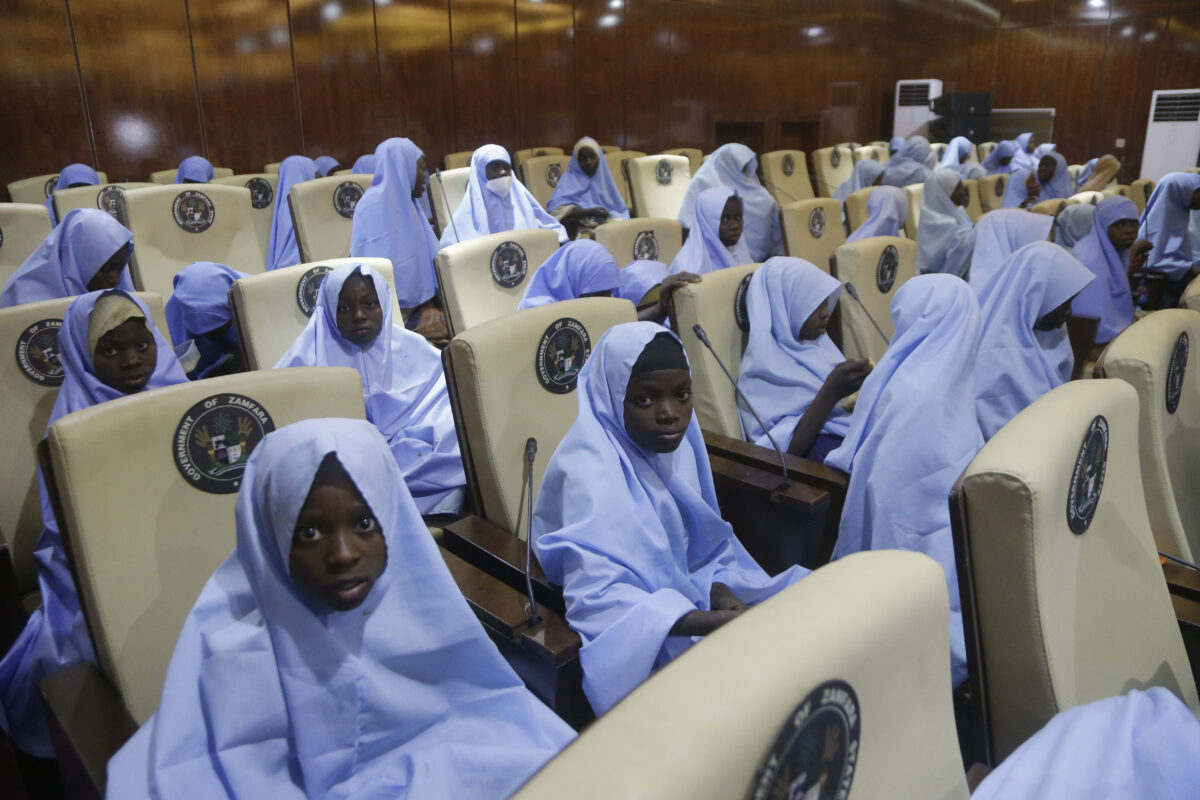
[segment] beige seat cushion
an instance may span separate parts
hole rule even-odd
[[[1067,201],[1060,198],[1055,198],[1042,201],[1035,204],[1028,209],[1032,212],[1051,216],[1056,216],[1061,209],[1063,208]]]
[[[989,141],[980,143],[976,147],[977,158],[981,164],[993,150],[994,151],[997,146],[996,142]]]
[[[855,163],[865,159],[871,159],[882,163],[887,161],[890,158],[887,145],[868,145],[858,148],[854,152],[854,159]]]
[[[1154,181],[1146,179],[1139,179],[1134,181],[1130,185],[1130,189],[1129,196],[1137,206],[1139,213],[1143,212],[1148,201],[1156,185]]]
[[[297,244],[302,262],[348,257],[355,205],[371,183],[372,175],[336,175],[293,184],[289,189],[288,202],[294,224]]]
[[[228,176],[215,178],[211,183],[225,185],[242,186],[250,191],[254,225],[264,260],[269,248],[270,234],[274,211],[274,201],[278,183],[278,174],[263,172]]]
[[[470,163],[474,151],[460,151],[448,154],[444,156],[442,168],[446,171],[467,167]]]
[[[459,168],[442,170],[429,176],[429,190],[436,231],[440,235],[451,223],[452,214],[458,207],[467,191],[469,176],[469,166],[464,166]]]
[[[966,179],[962,182],[968,193],[968,200],[964,210],[965,210],[972,223],[976,222],[985,212],[981,202],[979,181],[976,179]]]
[[[123,224],[121,198],[126,190],[153,186],[156,184],[143,182],[135,183],[130,182],[79,187],[53,191],[53,202],[57,218],[61,220],[72,210],[80,208],[97,208],[107,212]]]
[[[1006,191],[1009,175],[1003,174],[997,174],[978,179],[980,194],[980,200],[984,213],[1003,207],[1003,201]]]
[[[870,192],[877,187],[869,186],[846,195],[844,203],[846,220],[851,233],[858,229],[869,216],[868,203]]]
[[[512,165],[514,169],[518,168],[523,162],[531,158],[555,155],[559,156],[564,155],[564,151],[562,147],[542,146],[529,148],[517,150],[512,152],[512,156],[513,160]]]
[[[690,163],[686,157],[672,155],[647,155],[626,161],[633,204],[631,211],[633,216],[644,217],[677,218],[688,186],[691,180]]]
[[[829,259],[839,245],[845,243],[846,235],[842,220],[842,204],[834,198],[816,198],[811,200],[788,203],[780,208],[784,253],[790,256],[806,259],[824,271],[829,271]]]
[[[1080,192],[1070,196],[1066,199],[1065,204],[1068,205],[1082,204],[1095,205],[1099,203],[1105,196],[1102,192],[1094,191],[1089,191],[1085,192]],[[1047,203],[1053,201],[1043,201]]]
[[[670,219],[645,217],[626,220],[611,220],[597,227],[594,232],[595,240],[608,249],[621,267],[635,260],[649,260],[660,261],[669,265],[682,247],[682,224],[676,219]]]
[[[178,173],[178,166],[173,168],[152,172],[149,177],[149,182],[156,185],[173,184]],[[223,178],[229,177],[233,175],[233,169],[226,167],[218,167],[214,166],[214,179]]]
[[[921,198],[923,194],[923,184],[912,184],[904,187],[907,197],[907,211],[906,218],[903,228],[907,237],[915,241],[919,225],[921,209]]]
[[[853,171],[853,151],[848,146],[838,145],[838,146],[821,148],[812,152],[812,163],[815,180],[815,187],[816,195],[820,197],[833,197],[836,189],[846,180],[850,178]]]
[[[529,158],[523,161],[518,170],[522,182],[530,191],[538,202],[544,209],[553,194],[559,180],[567,171],[571,156],[559,155],[547,155]]]
[[[697,172],[704,160],[705,156],[700,148],[691,148],[686,147],[662,150],[661,153],[667,155],[675,155],[682,156],[688,159],[689,163],[689,173],[693,175]]]
[[[15,181],[7,184],[10,197],[13,203],[32,204],[42,204],[53,193],[58,177],[58,173],[54,173],[36,176]],[[106,173],[98,172],[99,181],[102,185],[108,182]]]
[[[52,227],[47,209],[42,204],[20,203],[0,203],[0,286],[4,285],[21,264],[33,253],[51,231]]]
[[[896,292],[905,282],[916,275],[917,246],[914,241],[897,237],[872,237],[842,245],[836,252],[836,278],[843,283],[852,283],[870,314],[889,338],[894,334],[894,324],[890,314],[890,306]],[[842,291],[839,301],[843,352],[847,359],[869,358],[878,362],[888,346],[862,308],[846,291]]]
[[[798,150],[778,150],[762,154],[759,160],[763,178],[763,185],[781,207],[789,203],[814,198],[813,186],[809,174],[806,153]]]
[[[616,150],[614,151],[606,151],[604,155],[614,181],[623,200],[628,208],[632,211],[632,198],[624,164],[631,159],[646,156],[645,152],[626,150]]]

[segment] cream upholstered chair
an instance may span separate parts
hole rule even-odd
[[[625,167],[625,162],[633,158],[643,157],[648,154],[641,151],[623,150],[605,151],[604,156],[614,181],[623,200],[628,208],[632,209],[632,201],[629,181]]]
[[[875,186],[869,186],[846,195],[844,203],[845,216],[847,224],[851,233],[858,229],[869,216],[868,205],[869,195]]]
[[[348,256],[353,223],[354,207],[370,185],[373,175],[338,175],[296,183],[289,188],[288,202],[294,225],[299,254],[303,262],[311,262],[331,258],[342,258]]]
[[[909,185],[904,187],[907,197],[907,213],[903,228],[906,235],[909,239],[915,240],[919,226],[921,207],[921,199],[923,192],[923,184],[918,183]]]
[[[1105,197],[1116,196],[1131,197],[1132,190],[1130,185],[1118,184],[1113,183],[1103,189],[1100,193]]]
[[[517,150],[512,152],[513,161],[512,166],[515,170],[526,160],[531,158],[555,155],[564,155],[564,151],[562,147],[541,146],[528,148]]]
[[[446,171],[468,167],[474,151],[469,150],[465,151],[459,151],[446,154],[443,159],[442,169]]]
[[[1051,216],[1056,216],[1067,203],[1067,199],[1057,198],[1037,202],[1029,208],[1030,211]]]
[[[968,193],[968,198],[965,210],[972,223],[976,222],[985,212],[981,201],[979,181],[976,179],[966,179],[962,182]]]
[[[315,306],[317,291],[326,273],[344,264],[366,264],[382,275],[391,288],[394,321],[402,320],[401,311],[397,305],[392,264],[387,258],[345,258],[295,265],[252,275],[234,282],[229,293],[230,304],[246,366],[249,370],[271,369],[291,346],[307,324]]]
[[[1133,181],[1130,185],[1130,191],[1128,196],[1138,207],[1139,213],[1143,212],[1150,196],[1153,192],[1156,185],[1154,181],[1146,179],[1140,179]]]
[[[981,163],[994,151],[998,143],[990,141],[978,143],[976,146],[977,159]]]
[[[1065,205],[1085,204],[1096,205],[1105,197],[1104,193],[1097,191],[1089,191],[1085,192],[1080,192],[1070,196],[1065,201]]]
[[[1098,375],[1122,380],[1133,386],[1139,397],[1139,452],[1149,517],[1159,549],[1193,562],[1200,556],[1200,495],[1195,490],[1195,477],[1200,466],[1200,371],[1190,360],[1191,342],[1200,343],[1200,313],[1192,310],[1166,309],[1149,314],[1118,335],[1104,350],[1095,368]]]
[[[429,193],[436,231],[440,235],[451,223],[451,217],[461,202],[466,193],[469,179],[469,167],[465,166],[460,168],[448,169],[429,175]]]
[[[950,497],[969,667],[978,747],[995,764],[1062,710],[1138,688],[1163,685],[1199,712],[1196,688],[1147,516],[1138,451],[1138,397],[1132,386],[1116,380],[1070,381],[1044,395],[1016,416],[989,441],[964,471]]]
[[[835,253],[832,273],[840,282],[852,284],[871,315],[889,338],[895,332],[890,312],[890,304],[900,286],[916,275],[917,246],[915,241],[896,237],[873,237],[841,245]],[[841,348],[847,359],[869,358],[878,362],[887,346],[861,306],[843,290],[838,305],[841,323]]]
[[[23,596],[38,591],[32,551],[43,527],[36,482],[36,448],[43,435],[63,377],[57,349],[58,334],[66,309],[77,298],[68,297],[25,304],[0,310],[0,345],[10,357],[0,360],[0,427],[0,453],[4,454],[0,476],[0,536],[10,548],[17,591]],[[169,341],[169,335],[163,310],[163,298],[154,294],[138,293],[138,297],[149,307],[154,323]]]
[[[632,202],[631,215],[638,217],[656,217],[677,218],[691,177],[689,160],[683,156],[667,155],[647,155],[626,161]]]
[[[854,152],[854,163],[866,159],[874,160],[883,163],[889,159],[888,146],[885,144],[881,145],[868,145],[858,148]]]
[[[449,327],[452,334],[458,334],[485,321],[515,312],[533,274],[558,248],[557,232],[545,229],[526,229],[504,232],[478,237],[443,248],[438,254],[435,263]]]
[[[594,232],[595,240],[608,249],[622,268],[634,260],[649,260],[660,261],[669,265],[682,247],[682,224],[676,219],[641,217],[628,220],[611,220],[597,227]]]
[[[263,170],[266,173],[273,174],[277,174],[281,162],[271,162],[265,164]]]
[[[173,289],[173,277],[182,268],[196,261],[206,260],[226,265],[243,272],[256,273],[264,271],[264,262],[253,220],[250,191],[241,187],[206,184],[190,184],[152,187],[126,191],[123,196],[125,224],[134,234],[135,246],[129,269],[135,287],[169,297]]]
[[[861,552],[823,567],[708,636],[628,695],[539,771],[513,796],[513,800],[604,799],[779,798],[835,797],[865,800],[888,797],[966,800],[969,794],[957,742],[948,661],[948,603],[942,570],[930,558],[910,551]]]
[[[58,177],[58,173],[51,173],[14,181],[6,185],[13,203],[42,204],[53,193]],[[108,182],[106,172],[97,172],[101,185]]]
[[[51,231],[52,227],[47,209],[42,204],[22,203],[0,203],[0,287],[4,284],[24,261],[33,253]]]
[[[620,151],[622,149],[618,146],[614,145],[604,145],[600,145],[602,153],[607,153]]]
[[[558,181],[567,170],[571,156],[559,155],[536,156],[526,159],[516,168],[522,182],[544,208],[553,194]]]
[[[703,163],[705,156],[700,148],[683,147],[685,148],[674,148],[661,151],[661,154],[682,156],[688,159],[689,163],[689,173],[694,175]]]
[[[228,176],[215,178],[211,183],[225,185],[242,186],[250,191],[254,225],[264,260],[269,248],[270,235],[274,212],[274,201],[278,183],[278,174],[263,172]]]
[[[1188,284],[1183,293],[1182,298],[1184,304],[1186,308],[1196,311],[1200,311],[1200,277],[1197,277]]]
[[[809,175],[806,154],[798,150],[779,150],[765,153],[759,158],[763,181],[763,185],[781,207],[790,203],[814,198],[812,183]]]
[[[942,142],[930,142],[930,148],[931,152],[936,158],[939,163],[944,155],[947,147],[948,147],[948,143]]]
[[[173,184],[178,173],[178,166],[173,168],[152,172],[149,177],[149,182],[158,185]],[[225,178],[233,175],[233,169],[226,167],[218,167],[214,166],[214,183],[216,178]]]
[[[121,199],[126,190],[151,187],[157,184],[141,182],[129,182],[80,187],[57,190],[52,193],[55,212],[58,219],[62,220],[69,211],[79,208],[97,208],[107,212],[123,224]]]
[[[1078,181],[1078,176],[1082,171],[1085,165],[1079,164],[1070,164],[1067,168],[1071,186],[1075,186]]]
[[[842,204],[834,198],[815,198],[811,200],[793,202],[782,206],[780,212],[784,252],[789,256],[805,259],[822,269],[828,271],[830,258],[837,247],[845,242],[846,235],[842,219]]]
[[[984,213],[1003,207],[1003,199],[1006,191],[1009,175],[1003,174],[987,176],[978,180],[980,200]]]
[[[842,145],[832,147],[821,148],[812,152],[812,164],[815,177],[815,187],[816,195],[822,197],[833,197],[835,191],[845,180],[849,179],[853,171],[853,152],[849,147]]]

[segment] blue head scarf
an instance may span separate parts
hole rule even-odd
[[[898,236],[907,215],[907,193],[902,189],[890,186],[879,186],[872,189],[868,197],[868,218],[846,239],[847,243],[878,236]]]
[[[862,386],[844,443],[826,458],[826,463],[851,473],[834,558],[865,550],[902,549],[924,553],[937,560],[945,572],[949,593],[952,680],[958,685],[966,676],[965,646],[947,496],[960,474],[984,444],[974,410],[974,373],[979,340],[980,314],[976,299],[967,284],[951,275],[935,274],[913,277],[897,291],[890,308],[896,329],[889,347]]]
[[[220,264],[205,261],[192,263],[183,269],[173,277],[173,292],[165,305],[165,313],[172,340],[178,348],[190,340],[195,344],[200,358],[188,374],[194,378],[203,378],[229,355],[237,352],[239,344],[228,297],[232,283],[249,275]]]
[[[1014,142],[1016,149],[1013,159],[1013,163],[1017,169],[1022,169],[1035,171],[1040,157],[1035,155],[1027,150],[1030,139],[1035,135],[1031,132],[1026,132],[1017,136]]]
[[[767,261],[752,276],[746,298],[750,329],[749,340],[741,362],[737,381],[739,387],[762,418],[777,442],[786,447],[799,421],[836,365],[846,359],[824,331],[816,340],[800,340],[799,332],[811,314],[824,303],[832,314],[842,290],[840,282],[810,263],[799,258],[775,257]],[[772,446],[765,432],[748,410],[738,409],[746,439],[766,447]],[[821,433],[844,437],[849,429],[849,413],[839,406],[835,407],[821,428]]]
[[[584,137],[577,142],[573,149],[567,172],[561,176],[547,205],[548,209],[552,210],[565,206],[574,205],[584,208],[601,207],[609,210],[611,219],[629,219],[629,211],[619,191],[601,147],[595,139]],[[594,150],[599,160],[595,174],[590,178],[579,165],[578,156],[584,147]]]
[[[197,155],[186,157],[179,165],[174,183],[181,184],[186,182],[203,183],[211,182],[215,174],[213,165],[204,157]]]
[[[1065,326],[1046,332],[1033,330],[1036,321],[1077,295],[1095,276],[1081,263],[1061,247],[1049,242],[1037,242],[1018,249],[1003,266],[996,277],[982,306],[983,323],[976,376],[978,418],[985,437],[990,438],[1014,416],[1041,396],[1069,379],[1074,361]]]
[[[894,154],[905,145],[905,138],[902,136],[895,136],[890,139],[888,144],[889,156]]]
[[[925,181],[921,196],[921,212],[916,240],[918,247],[917,266],[919,272],[943,272],[961,276],[967,266],[974,247],[975,235],[971,222],[964,209],[953,202],[950,196],[962,182],[962,177],[951,169],[939,168]]]
[[[1054,218],[1053,231],[1053,241],[1070,252],[1082,238],[1091,232],[1093,219],[1097,207],[1086,203],[1077,203],[1064,206]]]
[[[685,271],[698,275],[724,268],[753,262],[743,234],[731,250],[722,243],[719,234],[720,222],[724,207],[729,198],[738,196],[734,190],[727,187],[719,186],[704,190],[696,200],[696,215],[687,240],[671,264],[668,272],[675,274]]]
[[[1165,175],[1153,191],[1140,220],[1139,239],[1149,240],[1152,246],[1147,263],[1147,268],[1165,273],[1170,279],[1180,280],[1193,266],[1200,266],[1200,257],[1189,237],[1191,196],[1200,186],[1200,174],[1176,172]]]
[[[1089,160],[1085,163],[1075,179],[1074,191],[1078,193],[1091,176],[1099,160],[1098,156]]]
[[[947,168],[957,168],[965,164],[963,158],[969,158],[972,152],[972,143],[965,137],[961,136],[957,136],[952,138],[942,156],[939,166]]]
[[[647,344],[666,329],[650,322],[615,325],[600,339],[580,372],[577,389],[579,414],[547,465],[533,520],[534,548],[548,578],[563,587],[569,623],[582,639],[583,688],[595,712],[603,713],[657,669],[692,645],[692,638],[667,635],[676,621],[693,610],[709,610],[713,582],[723,582],[746,603],[756,603],[808,574],[797,565],[771,579],[754,561],[719,514],[710,466],[698,422],[693,415],[679,448],[668,454],[647,453],[631,440],[624,425],[624,401],[633,366]]]
[[[133,797],[407,798],[507,796],[574,736],[569,727],[529,693],[493,645],[464,600],[408,494],[385,441],[369,423],[343,419],[312,419],[290,425],[266,436],[250,456],[236,506],[237,546],[203,589],[185,623],[172,658],[157,712],[109,763],[108,796]],[[335,612],[309,597],[290,577],[289,560],[295,523],[322,461],[332,452],[377,520],[387,551],[386,567],[359,608]]]
[[[277,364],[275,368],[301,366],[348,366],[360,372],[367,416],[387,439],[411,494],[422,513],[446,510],[456,511],[461,499],[465,477],[440,355],[422,336],[392,323],[394,305],[387,282],[368,266],[344,265],[327,274],[318,291],[316,308],[304,330]],[[337,306],[344,281],[357,272],[372,280],[384,314],[380,335],[364,348],[346,340],[337,329]]]
[[[885,184],[902,188],[911,184],[922,183],[929,177],[930,171],[926,165],[931,153],[930,142],[924,137],[916,135],[909,138],[905,143],[886,163],[883,181]]]
[[[844,203],[850,193],[875,185],[876,181],[884,174],[885,168],[883,163],[868,158],[860,161],[855,164],[850,177],[835,189],[834,196],[840,202]]]
[[[288,200],[289,189],[296,183],[316,179],[316,167],[312,159],[301,156],[290,156],[280,163],[273,216],[266,261],[266,269],[270,270],[299,264],[300,256]]]
[[[984,160],[981,165],[988,175],[999,174],[1011,174],[1019,168],[1014,163],[1017,149],[1016,144],[1010,140],[1003,140],[997,146]],[[1001,164],[1000,160],[1006,158],[1014,159],[1007,164]]]
[[[53,192],[73,186],[88,185],[100,185],[99,174],[90,166],[79,163],[74,163],[67,166],[59,173],[54,187],[44,204],[50,215],[52,224],[56,225],[58,221],[53,204]]]
[[[352,258],[381,257],[391,260],[399,305],[404,308],[415,307],[435,296],[438,289],[434,266],[439,244],[427,219],[412,196],[422,151],[409,139],[391,138],[378,145],[375,160],[377,167],[370,186],[355,207],[349,253]]]
[[[593,240],[578,240],[565,244],[540,266],[530,281],[517,309],[522,310],[595,293],[616,290],[620,284],[620,268],[615,259],[606,248]]]
[[[317,177],[328,177],[331,171],[341,167],[340,163],[336,158],[326,155],[320,156],[314,159],[314,164],[316,168],[316,173]]]
[[[354,174],[374,174],[375,170],[375,155],[373,154],[364,154],[357,159],[352,166],[351,171]]]
[[[1117,251],[1108,235],[1108,226],[1123,220],[1138,220],[1137,206],[1126,197],[1114,196],[1104,199],[1095,207],[1091,220],[1091,231],[1077,242],[1073,251],[1074,257],[1095,274],[1096,280],[1086,286],[1072,302],[1073,313],[1101,318],[1096,337],[1096,342],[1108,342],[1133,322],[1134,304],[1127,274],[1128,252]]]
[[[442,247],[472,238],[505,231],[542,228],[556,231],[560,244],[568,241],[568,235],[564,227],[543,209],[526,187],[514,179],[506,196],[498,196],[487,187],[486,167],[492,161],[501,161],[511,165],[511,158],[507,150],[497,144],[487,144],[473,152],[469,169],[467,190],[458,208],[454,210],[451,223],[443,230],[440,242]]]
[[[630,300],[637,306],[649,291],[663,281],[669,272],[666,264],[660,261],[642,260],[635,260],[623,268],[620,273],[620,285],[614,296]]]
[[[1049,181],[1042,183],[1037,176],[1037,166],[1030,170],[1021,170],[1013,173],[1008,181],[1003,204],[1004,208],[1017,208],[1028,196],[1026,181],[1030,174],[1037,178],[1041,186],[1038,202],[1069,197],[1071,193],[1071,183],[1065,159],[1055,151],[1047,155],[1054,160],[1056,165],[1054,174]]]
[[[760,261],[782,252],[782,239],[778,203],[760,183],[756,173],[758,162],[756,155],[750,148],[740,144],[726,144],[716,149],[692,177],[684,196],[678,217],[683,226],[694,234],[697,226],[697,206],[700,195],[711,188],[726,187],[734,191],[743,201],[743,236],[751,261]]]
[[[983,215],[975,226],[975,242],[969,276],[970,284],[977,294],[981,305],[986,301],[992,285],[1002,269],[1014,252],[1028,244],[1048,240],[1053,224],[1053,218],[1047,215],[1031,213],[1020,209],[999,209]]]
[[[119,250],[132,241],[132,233],[107,213],[98,209],[73,209],[11,276],[0,293],[0,308],[82,294],[100,268]],[[132,292],[134,288],[126,268],[117,287]]]

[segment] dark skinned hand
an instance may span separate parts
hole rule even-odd
[[[1152,244],[1147,240],[1142,239],[1134,243],[1130,248],[1129,271],[1134,272],[1142,270],[1146,263],[1149,254],[1152,248]]]
[[[725,583],[715,582],[710,590],[710,603],[713,611],[726,611],[738,613],[744,612],[747,607],[745,603],[735,595]]]
[[[850,360],[844,361],[835,366],[827,378],[822,388],[832,393],[834,401],[839,400],[859,390],[866,377],[871,373],[872,366],[867,358],[862,360]]]

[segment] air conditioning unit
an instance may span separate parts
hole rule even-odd
[[[919,79],[897,81],[895,90],[893,136],[907,137],[917,134],[928,136],[928,125],[936,116],[931,109],[930,102],[943,94],[943,82],[936,79]]]
[[[1167,173],[1184,170],[1196,166],[1200,150],[1200,89],[1189,90],[1153,91],[1140,173],[1140,178],[1158,181]]]

